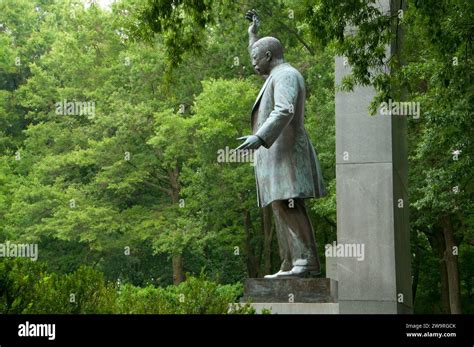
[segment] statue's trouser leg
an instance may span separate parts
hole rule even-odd
[[[275,220],[276,231],[279,248],[279,252],[282,263],[280,269],[282,271],[290,271],[292,268],[292,258],[290,250],[290,245],[288,244],[287,231],[284,223],[281,219],[281,214],[278,207],[277,201],[272,203],[272,207],[273,213]]]
[[[319,270],[320,266],[313,229],[303,199],[296,199],[289,200],[280,200],[272,202],[272,207],[275,218],[276,227],[280,249],[280,255],[284,255],[283,259],[291,258],[292,265],[305,265],[313,269]]]

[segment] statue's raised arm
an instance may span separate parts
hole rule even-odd
[[[260,23],[258,15],[254,9],[247,11],[245,18],[251,22],[251,23],[248,29],[249,39],[249,43],[248,50],[250,54],[251,52],[251,48],[255,42],[259,40],[258,33],[259,25]]]

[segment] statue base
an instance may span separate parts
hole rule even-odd
[[[252,303],[287,303],[291,304],[296,303],[337,303],[337,281],[326,278],[298,278],[276,279],[250,278],[245,281],[244,290],[244,295],[241,299],[241,304],[249,301]]]

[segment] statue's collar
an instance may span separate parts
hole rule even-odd
[[[277,72],[285,67],[289,66],[289,64],[285,62],[283,63],[282,63],[274,67],[271,71],[269,77],[272,76],[274,76]]]

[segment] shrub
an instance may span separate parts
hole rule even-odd
[[[115,308],[115,300],[116,292],[113,285],[105,283],[103,274],[89,267],[83,266],[73,273],[61,276],[54,273],[45,273],[43,264],[22,259],[0,261],[0,313],[46,314],[89,313],[113,313]]]
[[[111,283],[106,282],[102,273],[90,267],[83,266],[73,273],[62,275],[45,272],[43,264],[24,259],[6,260],[0,261],[0,313],[49,314],[90,314],[94,313],[149,314],[220,314],[233,313],[242,314],[255,312],[249,304],[243,305],[231,305],[242,295],[242,284],[222,285],[210,280],[202,273],[197,277],[188,276],[186,280],[178,286],[156,287],[150,285],[146,287],[138,287],[128,284],[118,287]]]
[[[220,285],[215,282],[208,280],[202,272],[199,277],[188,276],[186,280],[177,286],[169,286],[165,288],[157,288],[150,286],[143,288],[128,285],[122,286],[118,299],[118,313],[163,314],[217,314],[236,313],[240,314],[251,313],[255,313],[249,304],[236,306],[230,304],[235,302],[242,293],[242,286],[240,283],[231,285]]]

